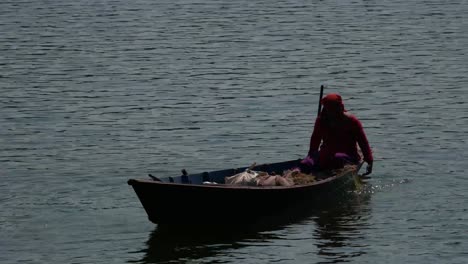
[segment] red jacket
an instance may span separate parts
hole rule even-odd
[[[346,112],[344,114],[344,120],[331,129],[319,116],[316,120],[313,133],[312,134],[310,142],[309,155],[314,152],[318,151],[320,145],[320,149],[319,162],[323,164],[332,159],[336,153],[344,153],[348,155],[357,162],[361,160],[359,153],[358,155],[357,144],[358,144],[364,156],[364,161],[369,162],[373,161],[372,151],[371,150],[366,136],[361,123],[356,117]]]

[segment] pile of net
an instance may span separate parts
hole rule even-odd
[[[285,186],[304,185],[313,183],[319,179],[323,179],[330,176],[339,175],[347,173],[356,170],[356,165],[346,165],[342,168],[326,172],[321,172],[316,175],[303,173],[298,169],[293,169],[284,171],[281,175],[271,174],[271,175],[266,172],[253,170],[253,165],[244,171],[244,172],[233,175],[234,176],[225,177],[225,184],[235,185],[254,186]]]
[[[232,185],[257,186],[288,186],[308,184],[313,183],[316,179],[315,175],[302,173],[298,170],[288,170],[283,172],[283,175],[271,175],[266,172],[259,171],[255,171],[247,168],[244,172],[233,175],[225,178],[225,183]]]

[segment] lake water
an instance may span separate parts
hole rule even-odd
[[[468,263],[468,184],[467,179],[468,139],[468,2],[460,0],[370,1],[350,1],[180,0],[20,1],[3,0],[0,4],[0,163],[0,263],[222,263]],[[374,172],[365,191],[344,204],[319,212],[293,223],[247,233],[167,233],[150,223],[136,195],[126,181],[130,178],[146,178],[148,173],[162,177],[179,175],[182,168],[192,173],[300,158],[306,155],[317,107],[319,87],[326,84],[326,92],[338,92],[343,96],[346,108],[363,121],[375,157]]]

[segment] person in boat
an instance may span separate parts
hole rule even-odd
[[[367,169],[365,175],[372,173],[373,163],[373,157],[372,152],[361,122],[354,116],[349,113],[345,110],[342,98],[339,94],[333,93],[327,95],[320,100],[323,108],[315,122],[314,129],[310,139],[310,144],[308,153],[306,158],[301,161],[300,168],[302,172],[308,173],[313,169],[329,170],[341,168],[348,164],[357,164],[363,160],[358,151],[357,144],[361,150],[364,160],[367,164]]]

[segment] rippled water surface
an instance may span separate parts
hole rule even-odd
[[[91,1],[7,1],[0,2],[0,146],[0,205],[0,263],[160,263],[170,262],[207,263],[467,263],[468,198],[467,194],[468,78],[468,2],[462,0],[370,1],[303,1],[221,0],[131,1],[113,0]],[[374,172],[365,191],[346,202],[289,223],[236,232],[205,230],[179,232],[163,230],[150,223],[134,192],[126,182],[129,178],[146,178],[148,172],[162,177],[179,175],[181,168],[196,172],[244,166],[252,163],[273,162],[303,157],[307,151],[321,84],[327,85],[326,92],[341,92],[347,109],[359,117],[364,125],[376,159]]]

